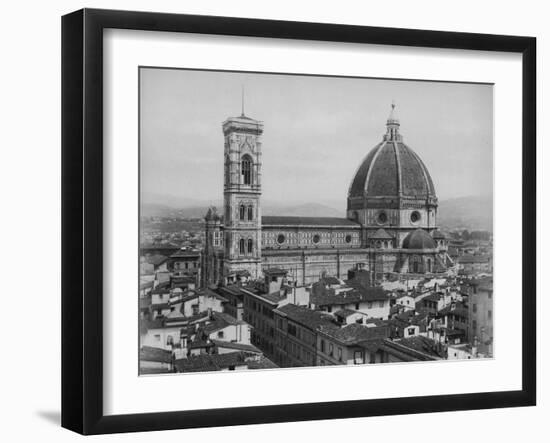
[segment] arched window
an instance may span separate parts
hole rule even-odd
[[[432,263],[431,259],[428,258],[427,260],[427,264],[428,272],[432,273]]]
[[[245,252],[245,241],[244,239],[240,239],[239,244],[239,250],[240,254],[244,254]]]
[[[414,273],[418,273],[419,271],[419,266],[418,257],[415,256],[413,259],[413,271]]]
[[[249,205],[247,209],[248,220],[250,221],[253,220],[253,206],[251,205]]]
[[[252,254],[253,250],[253,241],[252,239],[248,239],[247,246],[247,250],[248,254]]]
[[[239,210],[239,216],[240,220],[245,220],[245,207],[244,205],[240,205]]]
[[[252,161],[250,155],[246,155],[242,157],[241,164],[242,183],[246,185],[248,185],[252,184]]]

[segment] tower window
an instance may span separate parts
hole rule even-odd
[[[248,219],[249,221],[253,220],[253,206],[249,205],[251,206],[248,206],[247,211]]]
[[[245,252],[245,241],[244,239],[240,239],[239,242],[239,250],[240,254],[244,254]]]
[[[252,182],[252,161],[250,157],[251,156],[245,155],[242,159],[241,163],[242,183],[246,185],[250,185]]]
[[[247,250],[248,254],[252,254],[253,250],[253,241],[252,239],[248,239],[247,246]]]
[[[245,207],[244,205],[240,205],[239,210],[239,216],[240,220],[244,220],[245,218]]]

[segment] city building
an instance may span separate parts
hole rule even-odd
[[[493,281],[492,276],[480,279],[474,279],[468,283],[471,288],[468,298],[468,320],[469,324],[468,331],[468,341],[475,346],[477,352],[485,355],[492,356],[493,350]]]
[[[288,304],[274,310],[275,318],[275,339],[274,362],[281,367],[312,366],[316,366],[317,362],[317,332],[320,326],[339,329],[334,323],[334,319],[331,315],[310,309],[304,306],[299,306],[292,304]]]

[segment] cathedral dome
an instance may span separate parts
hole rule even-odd
[[[350,186],[348,196],[350,198],[367,197],[394,197],[398,198],[402,197],[420,199],[436,199],[435,189],[428,170],[418,155],[409,147],[403,143],[402,137],[399,133],[399,121],[394,114],[395,105],[392,104],[392,111],[387,121],[387,132],[382,141],[370,151],[359,167]]]
[[[405,249],[434,249],[437,247],[432,237],[425,230],[421,229],[417,229],[409,233],[404,239],[402,247]]]

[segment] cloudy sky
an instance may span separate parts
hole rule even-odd
[[[241,73],[142,68],[140,89],[141,109],[141,176],[143,202],[166,200],[201,204],[221,200],[223,189],[223,138],[221,124],[227,117],[241,115],[241,89],[244,85],[246,115],[264,122],[263,152],[263,199],[287,204],[316,202],[343,209],[345,205],[348,187],[358,166],[369,151],[382,139],[392,100],[396,102],[404,142],[419,154],[429,169],[440,199],[474,195],[490,195],[492,191],[493,109],[493,87],[488,85],[430,82]]]

